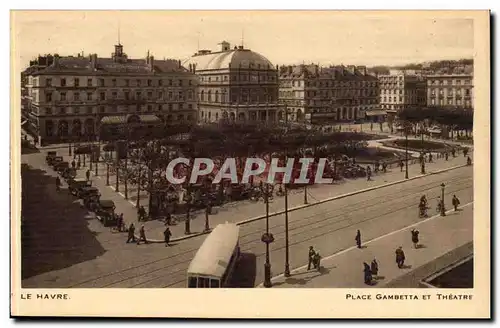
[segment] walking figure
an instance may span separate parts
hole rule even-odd
[[[454,147],[451,152],[454,159],[456,156],[456,150]]]
[[[467,166],[470,166],[472,164],[471,159],[470,157],[467,157]]]
[[[76,168],[76,164],[75,160],[72,160],[71,165],[74,170]]]
[[[429,153],[429,163],[432,163],[433,158],[432,153]]]
[[[60,177],[58,176],[57,176],[55,181],[56,187],[56,191],[60,191],[61,183]]]
[[[363,262],[364,270],[364,283],[368,285],[371,285],[372,279],[372,274],[370,266],[365,262]]]
[[[359,229],[358,228],[355,238],[356,243],[357,247],[357,248],[361,248],[361,234]]]
[[[81,167],[81,163],[80,158],[78,158],[77,163],[77,169],[80,169]]]
[[[454,206],[454,211],[458,211],[458,206],[460,205],[460,201],[459,200],[456,196],[457,195],[453,195],[452,202],[453,208]]]
[[[466,157],[468,153],[468,149],[466,146],[463,150],[464,157]]]
[[[139,231],[139,239],[137,241],[137,245],[139,245],[141,241],[144,241],[145,244],[148,244],[148,242],[146,238],[145,233],[144,225],[141,225],[141,227]]]
[[[445,151],[445,160],[448,161],[449,156],[447,151],[446,153]]]
[[[146,218],[146,212],[144,207],[142,206],[140,206],[138,210],[138,220],[139,222],[145,220]]]
[[[395,252],[396,256],[396,262],[399,269],[403,268],[405,259],[405,255],[403,250],[401,245]]]
[[[382,168],[384,173],[387,173],[387,163],[385,162],[382,163]]]
[[[371,274],[376,277],[377,275],[378,277],[378,261],[377,263],[376,259],[373,259],[371,263]]]
[[[88,182],[90,179],[90,171],[88,168],[86,172],[86,178]]]
[[[367,166],[367,171],[366,169],[367,173],[367,181],[370,181],[371,179],[371,172],[372,174],[370,166]]]
[[[414,246],[415,250],[416,249],[418,248],[419,238],[419,231],[415,229],[412,229],[411,232],[412,238],[412,242]]]
[[[135,233],[135,227],[133,223],[131,223],[128,229],[128,238],[126,242],[127,243],[131,242],[136,242]]]
[[[165,247],[171,246],[169,244],[169,243],[171,235],[172,235],[170,230],[168,226],[164,232]]]
[[[315,253],[313,246],[311,246],[309,247],[308,260],[308,265],[307,270],[310,270],[311,268],[311,264],[313,264],[314,256],[316,255],[316,251]]]
[[[400,172],[403,172],[404,163],[403,160],[400,160],[400,165],[399,163],[400,168]]]

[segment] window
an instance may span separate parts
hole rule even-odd
[[[90,78],[87,79],[87,84],[88,86],[92,86],[92,79]]]
[[[195,277],[189,277],[188,284],[188,288],[196,288],[197,286],[197,278]]]
[[[168,98],[170,101],[173,97],[173,93],[172,92],[168,92]],[[203,94],[203,91],[202,92]]]
[[[191,110],[193,109],[193,105],[192,104],[188,104],[188,109]]]
[[[130,86],[130,80],[129,79],[125,79],[125,86],[128,87]]]
[[[117,80],[116,79],[112,79],[112,86],[115,87],[117,86]]]
[[[75,92],[74,95],[74,99],[75,101],[79,101],[80,99],[80,94],[77,92]]]
[[[159,86],[163,86],[163,80],[159,79],[161,80],[158,80],[158,82]]]
[[[147,109],[150,113],[152,110],[152,105],[148,105],[147,108]]]
[[[169,80],[168,83],[169,86],[172,86],[172,80]]]
[[[403,101],[403,97],[400,96],[399,99],[400,103],[401,102]]]
[[[158,99],[161,99],[159,100],[163,99],[163,92],[158,92]]]
[[[105,82],[104,79],[100,78],[102,79],[99,79],[99,85],[100,87],[104,87],[105,86]]]
[[[179,105],[179,109],[182,110],[184,109],[184,103],[180,103]]]
[[[75,87],[79,87],[79,78],[75,78],[74,83]]]
[[[192,80],[187,80],[189,81],[188,85],[191,86],[192,84]],[[225,76],[225,77],[227,81],[227,76]]]
[[[148,92],[147,95],[148,99],[151,100],[152,98],[152,92]]]
[[[88,114],[92,114],[93,113],[93,109],[94,108],[91,107],[87,108],[87,112]]]
[[[469,89],[465,89],[465,96],[470,96],[470,90]]]
[[[60,95],[60,100],[62,101],[66,101],[66,93],[65,92],[61,92]]]
[[[163,107],[160,103],[158,106],[158,111],[162,111],[163,109]]]
[[[112,92],[112,99],[117,99],[117,92]]]
[[[219,288],[219,280],[214,279],[210,279],[210,288]]]
[[[169,111],[173,110],[173,106],[170,102],[170,104],[168,104],[168,109]]]
[[[46,113],[47,115],[51,115],[52,113],[52,109],[50,108],[46,108]]]
[[[92,100],[92,93],[87,93],[87,100]]]
[[[102,113],[106,112],[105,111],[105,107],[104,106],[100,106],[99,108],[99,112]]]
[[[46,87],[51,87],[52,85],[52,79],[48,78],[47,80],[46,78]]]
[[[152,80],[148,79],[147,82],[148,87],[151,87],[152,85]]]
[[[459,85],[461,84],[461,80],[456,80],[456,84]]]
[[[193,91],[189,91],[188,94],[188,100],[192,100],[193,98]]]
[[[74,112],[75,114],[79,114],[80,110],[79,107],[74,107]]]
[[[136,110],[138,113],[141,109],[141,106],[139,105],[136,106]]]
[[[52,100],[52,93],[46,93],[46,100],[47,102],[51,102]]]
[[[61,78],[61,85],[62,87],[66,86],[66,79],[65,78]]]
[[[60,108],[59,109],[59,113],[61,114],[65,114],[66,112],[66,108],[62,107]]]
[[[178,97],[180,100],[184,100],[184,97],[183,92],[179,91],[178,96]]]
[[[130,92],[129,91],[125,91],[124,94],[125,100],[129,100],[130,98]]]
[[[139,79],[136,80],[136,85],[140,87],[141,85],[141,80]]]
[[[139,100],[141,99],[141,92],[136,92],[136,99]]]
[[[106,99],[105,92],[101,92],[100,95],[100,100],[105,100]]]

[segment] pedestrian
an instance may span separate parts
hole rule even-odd
[[[371,285],[372,278],[372,274],[370,266],[365,262],[363,262],[364,270],[363,269],[364,275],[364,283],[368,285]]]
[[[419,238],[419,231],[415,229],[412,229],[411,232],[412,238],[412,242],[414,246],[415,250],[416,249],[418,248]]]
[[[357,248],[361,248],[361,234],[359,229],[358,228],[355,238],[356,243],[357,247]]]
[[[370,181],[371,179],[371,174],[372,172],[370,166],[367,166],[366,172],[367,174],[367,181]]]
[[[419,162],[422,163],[424,162],[424,154],[422,151],[419,156]]]
[[[135,233],[135,227],[133,223],[131,223],[128,229],[128,238],[126,242],[127,243],[131,242],[136,242]]]
[[[61,182],[60,178],[61,177],[57,176],[55,181],[56,187],[56,191],[59,191],[60,190]]]
[[[451,152],[454,159],[456,156],[456,149],[454,148],[453,147]]]
[[[448,161],[449,156],[447,151],[446,153],[445,151],[445,161]]]
[[[403,268],[405,259],[405,255],[403,250],[401,245],[395,252],[396,256],[396,262],[399,269]]]
[[[433,159],[432,153],[429,153],[429,163],[432,163]]]
[[[400,168],[400,172],[403,172],[404,163],[403,160],[400,160],[400,165],[399,163]]]
[[[463,151],[464,159],[466,157],[468,152],[468,148],[466,147],[464,147]]]
[[[169,226],[170,225],[172,224],[172,216],[170,212],[170,210],[168,210],[166,214],[165,221],[165,225]]]
[[[80,158],[78,158],[77,163],[77,169],[80,169],[81,167],[81,163]]]
[[[458,207],[460,204],[460,202],[456,195],[453,195],[452,202],[453,208],[454,206],[454,211],[458,211]]]
[[[171,235],[171,231],[170,230],[168,226],[164,232],[165,247],[171,246],[169,244],[169,243]]]
[[[373,276],[378,276],[378,263],[375,258],[374,258],[371,263],[371,272]]]
[[[311,268],[311,264],[313,263],[314,257],[316,253],[314,250],[313,246],[311,246],[309,247],[308,258],[308,265],[307,270],[310,270]]]
[[[471,159],[468,155],[467,160],[467,166],[470,166],[472,163]]]
[[[144,225],[141,225],[141,227],[139,231],[139,239],[137,241],[137,245],[139,245],[141,241],[144,241],[145,244],[148,244],[148,242],[146,238]]]
[[[86,172],[86,178],[88,182],[90,179],[90,171],[88,168]]]
[[[72,168],[75,169],[76,167],[76,163],[74,159],[73,159],[71,163]]]
[[[385,162],[383,162],[382,167],[384,173],[387,173],[387,163]]]

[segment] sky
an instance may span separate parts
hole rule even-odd
[[[167,58],[186,59],[200,49],[216,50],[222,40],[249,48],[263,55],[276,65],[307,63],[357,65],[398,65],[407,63],[446,59],[472,58],[474,50],[474,31],[473,20],[456,12],[392,12],[278,11],[76,11],[13,11],[11,23],[13,59],[23,68],[38,54],[54,53],[69,55],[97,53],[100,57],[109,57],[119,37],[129,58],[144,58],[148,51],[158,59]]]

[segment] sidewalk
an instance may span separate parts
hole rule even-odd
[[[360,249],[352,247],[338,253],[323,258],[321,262],[322,269],[320,272],[313,270],[307,271],[307,265],[291,271],[291,277],[287,278],[281,275],[272,279],[273,287],[288,288],[371,288],[382,288],[395,279],[403,276],[455,249],[473,241],[473,204],[464,204],[459,212],[448,211],[445,217],[435,216],[397,231],[376,238],[363,244],[365,248]],[[379,277],[373,281],[371,286],[364,284],[363,273],[363,262],[370,264],[375,257],[379,265]],[[399,245],[403,247],[406,259],[404,269],[399,269],[395,264],[395,250]],[[420,231],[420,247],[415,250],[412,245],[410,231],[414,228]]]

